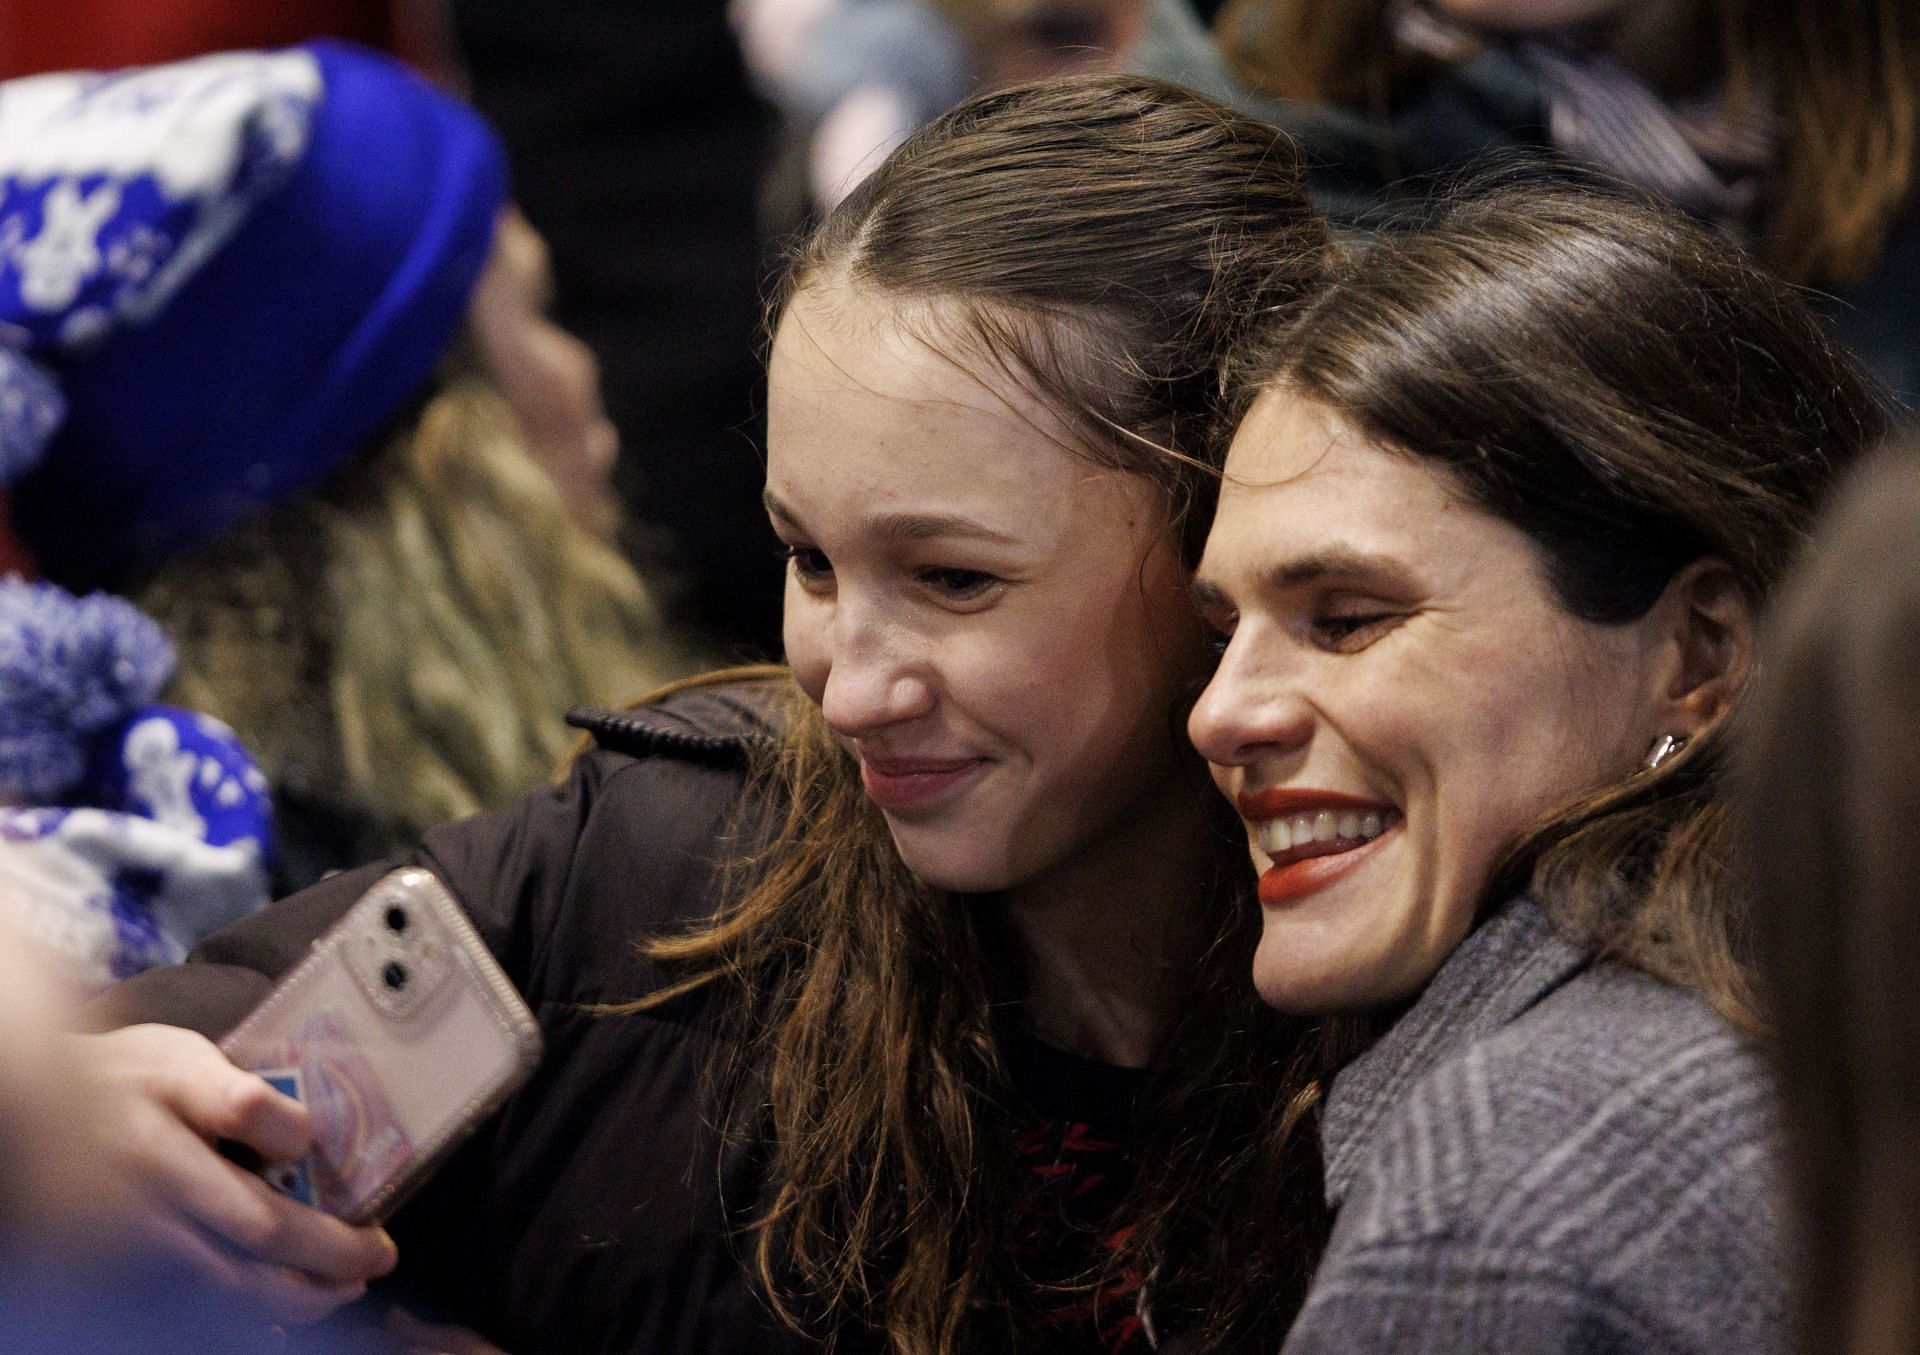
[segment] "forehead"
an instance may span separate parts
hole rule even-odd
[[[943,339],[961,328],[954,315],[928,303],[896,300],[868,289],[832,284],[800,292],[779,322],[769,363],[768,487],[781,497],[827,482],[870,499],[928,496],[986,504],[1004,501],[1038,510],[1074,495],[1088,480],[1115,475],[1075,452],[1066,423],[1012,377],[987,361],[955,360]]]
[[[1333,512],[1349,525],[1380,513],[1440,514],[1467,508],[1444,468],[1376,442],[1337,412],[1292,390],[1276,389],[1260,395],[1232,439],[1221,489],[1221,511],[1245,512],[1312,503],[1321,512]],[[1307,531],[1316,524],[1312,519],[1287,524]],[[1297,519],[1300,513],[1290,508],[1286,516]]]
[[[1227,459],[1218,507],[1201,568],[1202,575],[1225,582],[1227,576],[1252,570],[1267,578],[1286,572],[1299,561],[1363,553],[1444,572],[1456,571],[1490,537],[1518,536],[1516,530],[1467,503],[1444,468],[1374,442],[1331,409],[1288,390],[1274,390],[1260,396],[1235,434]]]

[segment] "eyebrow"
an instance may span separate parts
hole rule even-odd
[[[1391,585],[1410,587],[1414,580],[1405,565],[1392,557],[1343,547],[1334,547],[1287,561],[1261,572],[1265,586],[1280,590],[1296,588],[1331,577],[1379,579]],[[1229,607],[1231,602],[1219,586],[1203,578],[1195,578],[1190,591],[1201,608]]]
[[[918,541],[941,538],[964,537],[1017,545],[1018,538],[963,515],[925,512],[892,512],[879,514],[867,521],[867,528],[885,540]],[[796,527],[800,525],[794,514],[770,490],[763,493],[763,502],[770,515]]]

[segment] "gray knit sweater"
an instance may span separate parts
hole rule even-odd
[[[1595,963],[1558,936],[1536,905],[1520,899],[1486,921],[1451,957],[1411,1010],[1332,1083],[1322,1120],[1329,1200],[1338,1212],[1333,1237],[1284,1355],[1542,1352],[1763,1355],[1785,1349],[1787,1324],[1777,1230],[1773,1111],[1764,1066],[1698,999],[1617,964]]]

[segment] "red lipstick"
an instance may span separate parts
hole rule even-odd
[[[1358,869],[1398,827],[1397,823],[1377,837],[1359,845],[1342,849],[1332,844],[1316,844],[1320,849],[1319,854],[1286,860],[1271,867],[1259,877],[1257,895],[1263,904],[1281,904],[1325,888]]]
[[[1358,869],[1399,825],[1399,812],[1388,803],[1333,791],[1298,788],[1269,788],[1236,796],[1236,805],[1243,818],[1254,824],[1325,813],[1376,816],[1384,825],[1383,831],[1365,841],[1337,837],[1330,840],[1306,840],[1273,855],[1271,867],[1259,877],[1258,896],[1264,904],[1281,904],[1327,887]]]
[[[1243,794],[1236,798],[1236,804],[1243,819],[1255,822],[1313,813],[1324,810],[1336,812],[1346,810],[1387,814],[1395,812],[1391,804],[1337,792],[1289,788],[1272,788]]]

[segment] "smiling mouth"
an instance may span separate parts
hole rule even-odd
[[[921,759],[879,759],[861,755],[860,760],[862,782],[869,796],[884,812],[902,813],[934,807],[987,764],[983,758]]]
[[[1373,855],[1376,844],[1401,824],[1401,815],[1390,805],[1332,793],[1274,789],[1241,796],[1238,802],[1253,843],[1271,863],[1258,882],[1262,903],[1282,903],[1323,888],[1350,873]]]
[[[1368,809],[1364,811],[1323,809],[1312,813],[1301,813],[1252,824],[1254,844],[1278,867],[1298,861],[1350,851],[1372,842],[1397,823],[1399,817],[1390,809]]]

